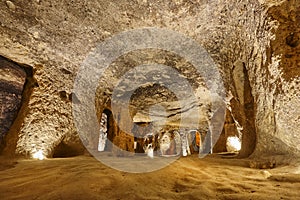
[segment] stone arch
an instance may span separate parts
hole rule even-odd
[[[106,108],[107,109],[104,109],[102,113],[106,114],[107,118],[107,122],[106,126],[107,130],[107,140],[111,141],[110,142],[106,142],[105,149],[103,150],[108,151],[112,151],[113,146],[112,143],[114,140],[116,132],[116,128],[112,112],[110,111],[112,110],[110,110]]]

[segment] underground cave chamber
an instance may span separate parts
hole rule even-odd
[[[64,1],[48,0],[24,1],[10,0],[0,2],[0,65],[0,178],[0,199],[187,199],[298,199],[300,183],[299,147],[300,101],[299,95],[300,87],[300,53],[299,0],[211,0],[207,1],[195,0],[158,1],[148,0],[118,1]],[[216,110],[211,109],[207,86],[189,61],[189,56],[195,53],[190,48],[180,49],[189,52],[186,56],[160,48],[128,50],[109,65],[103,78],[98,81],[94,99],[84,96],[90,93],[89,81],[81,92],[74,90],[74,80],[82,77],[78,72],[87,56],[95,50],[102,50],[96,46],[108,40],[144,27],[152,27],[182,34],[206,49],[218,68],[225,88],[224,97],[225,105],[222,127],[219,137],[209,137],[209,121]],[[118,170],[95,159],[94,153],[113,163],[123,160],[122,167],[132,165],[132,172],[149,172],[159,158],[164,162],[178,156],[175,162],[151,173],[133,174]],[[161,67],[148,71],[146,67],[155,64],[172,68],[188,82],[196,95],[195,101],[189,99],[191,92],[176,84],[181,77],[172,77]],[[179,129],[179,116],[189,110],[199,110],[201,118],[195,123],[186,123]],[[118,107],[114,110],[113,99],[128,99],[128,106],[116,101]],[[172,87],[178,89],[178,94],[188,98],[181,105]],[[162,34],[160,44],[175,37],[171,34]],[[202,148],[214,154],[198,159]],[[146,31],[146,35],[140,35],[136,41],[145,42],[150,33]],[[169,44],[180,47],[183,42],[174,38]],[[80,105],[93,106],[85,110],[75,110]],[[83,117],[75,120],[74,112],[79,111]],[[107,55],[113,54],[117,45],[111,47]],[[184,157],[188,146],[192,155]],[[141,165],[133,165],[139,160],[146,161]],[[204,71],[210,75],[209,80],[215,78],[210,71]],[[76,127],[77,121],[82,122],[82,126]],[[135,68],[141,70],[139,74],[134,72]],[[138,86],[139,80],[147,80]],[[186,114],[193,120],[195,115]],[[77,128],[85,130],[83,135]],[[121,45],[127,40],[120,40]],[[212,149],[211,142],[216,142]],[[165,82],[169,87],[163,87]]]
[[[164,134],[168,135],[170,146],[177,146],[169,148],[167,155],[184,155],[192,153],[199,153],[204,150],[208,153],[222,153],[226,152],[236,154],[241,150],[243,138],[240,125],[234,117],[231,111],[226,108],[224,125],[221,133],[218,137],[216,142],[212,145],[212,139],[208,137],[209,132],[203,125],[202,129],[190,129],[187,127],[179,134],[178,126],[170,125],[165,126],[160,125],[156,125],[146,117],[144,109],[148,106],[147,110],[156,103],[161,103],[159,98],[153,101],[152,97],[160,93],[165,92],[164,96],[173,95],[169,91],[157,84],[138,88],[133,94],[132,98],[132,104],[137,104],[131,112],[133,125],[130,126],[130,132],[126,133],[118,126],[118,121],[122,120],[122,113],[119,114],[114,116],[109,108],[103,109],[99,122],[99,129],[92,137],[92,150],[111,152],[115,153],[114,146],[120,151],[124,151],[144,155],[147,150],[149,143],[157,155],[161,155],[159,144]],[[54,158],[65,157],[71,157],[83,154],[84,152],[81,142],[79,144],[69,143],[62,139],[54,146],[50,156]],[[27,110],[21,109],[21,102],[23,91],[23,86],[19,92],[20,102],[16,102],[15,110],[8,110],[13,114],[8,116],[14,116],[7,120],[11,122],[5,124],[12,125],[16,119],[22,122],[22,118]],[[60,98],[66,102],[72,102],[71,95],[76,97],[74,103],[81,103],[74,94],[68,94],[64,91],[60,91],[58,94]],[[42,159],[46,156],[43,151],[34,148],[29,153],[30,157]],[[173,110],[181,110],[175,106],[169,110],[167,116],[174,116]],[[11,144],[11,141],[2,139],[2,146],[8,148],[6,144]],[[145,100],[149,105],[144,105],[139,102],[139,97]],[[251,148],[249,155],[253,152],[254,146],[244,146],[243,148]],[[171,101],[170,105],[164,104],[165,108],[174,106]],[[10,134],[15,134],[17,133],[10,133],[10,127],[7,127],[6,132]],[[1,64],[4,66],[11,65],[7,61]],[[5,108],[7,102],[2,101],[2,107]],[[31,90],[39,84],[31,84]],[[183,143],[185,140],[189,142],[184,147]],[[25,85],[26,74],[25,72],[23,85]],[[124,155],[120,152],[115,155]],[[28,99],[31,95],[26,95]],[[149,137],[149,132],[153,135]],[[143,109],[138,108],[140,105]],[[249,87],[244,83],[245,87]],[[15,141],[18,139],[16,135]],[[34,74],[31,71],[31,76]],[[120,119],[115,119],[116,116]],[[254,107],[248,105],[247,107]],[[241,84],[237,82],[235,84]]]
[[[297,67],[299,46],[298,41],[298,29],[294,19],[298,19],[297,11],[295,2],[272,5],[269,9],[253,1],[249,7],[247,2],[240,2],[236,5],[226,4],[221,7],[215,2],[208,3],[212,15],[207,15],[200,9],[191,19],[191,24],[180,21],[178,30],[182,30],[187,35],[191,36],[209,51],[222,72],[227,95],[232,97],[230,101],[231,109],[227,110],[222,134],[214,147],[213,152],[227,152],[226,143],[228,137],[238,137],[241,141],[240,157],[249,157],[254,152],[254,157],[263,154],[297,154],[299,147],[299,138],[296,134],[299,122],[299,112],[297,107],[291,109],[291,105],[299,105],[299,71]],[[72,121],[72,101],[72,89],[76,68],[82,63],[72,58],[66,64],[55,54],[41,52],[36,44],[30,43],[29,48],[39,51],[38,55],[44,55],[48,58],[33,59],[34,54],[26,51],[31,59],[19,56],[20,52],[7,44],[5,48],[10,48],[11,56],[6,49],[1,51],[2,55],[13,58],[21,63],[31,64],[37,84],[34,88],[23,113],[21,105],[13,106],[10,116],[13,120],[1,127],[6,133],[1,133],[3,152],[15,153],[31,157],[34,151],[43,152],[44,156],[49,157],[71,156],[83,154],[86,143],[97,151],[99,143],[99,129],[93,131],[93,127],[89,127],[94,135],[91,144],[86,137],[81,142]],[[141,51],[125,55],[112,64],[111,74],[117,77],[108,77],[112,82],[121,77],[128,69],[138,65],[148,63],[149,60],[175,68],[191,81],[195,77],[191,66],[182,58],[169,52],[160,51],[159,56],[152,52]],[[130,152],[135,152],[134,145],[135,138],[114,129],[113,134],[108,134],[113,143]],[[165,101],[167,96],[174,101],[173,95],[158,89],[159,94],[151,93],[150,96],[159,95],[157,96]],[[109,90],[100,91],[99,95],[107,97],[112,93],[107,81],[101,84]],[[8,10],[3,12],[4,18],[13,22],[13,16]],[[97,112],[103,112],[103,108],[108,108],[104,101],[97,102],[100,106]],[[70,45],[72,52],[83,49],[78,42],[75,46]],[[285,18],[285,14],[276,15],[289,10],[291,17]],[[48,39],[45,43],[54,48],[53,40]],[[177,26],[162,21],[172,30]],[[14,131],[13,121],[20,126],[18,131]],[[139,126],[149,121],[144,120],[135,122]],[[16,113],[19,108],[22,114],[19,121]],[[14,41],[13,36],[5,35],[11,43]],[[206,30],[207,21],[213,29],[210,31]],[[20,37],[21,44],[25,44],[25,37]],[[201,81],[197,80],[192,83],[197,87]],[[20,98],[20,89],[13,98]],[[137,145],[140,153],[144,151],[141,145]],[[62,33],[59,40],[66,41],[65,37]],[[1,103],[9,101],[2,96]],[[33,27],[32,22],[28,20],[28,27]],[[89,51],[86,49],[78,54],[84,54]],[[3,113],[8,111],[1,104]],[[107,146],[103,150],[114,151]],[[143,117],[143,112],[133,111],[133,114],[141,113]],[[18,84],[18,89],[23,88],[22,84]],[[143,62],[138,57],[146,57]],[[82,99],[78,98],[76,103],[80,103]],[[72,41],[77,41],[74,34]],[[192,24],[197,30],[191,29]],[[11,30],[3,26],[4,30]],[[115,32],[122,32],[118,28]],[[117,128],[114,124],[109,126]],[[97,27],[103,27],[99,23]],[[113,27],[121,27],[120,24]],[[101,114],[97,113],[99,119]],[[36,32],[30,29],[37,36]],[[204,14],[206,18],[202,20]],[[138,101],[134,102],[138,106]]]

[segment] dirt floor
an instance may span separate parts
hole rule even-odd
[[[266,199],[300,199],[300,164],[295,162],[293,165],[282,165],[272,169],[250,169],[248,160],[222,158],[218,155],[209,156],[203,159],[199,159],[195,154],[189,157],[182,157],[170,165],[160,170],[148,173],[138,174],[122,172],[108,167],[104,165],[92,157],[86,156],[67,158],[59,158],[43,160],[31,160],[19,159],[14,161],[1,158],[0,171],[0,199],[40,199],[44,200],[49,199],[53,200],[58,199],[175,199],[249,199],[247,200]],[[125,158],[130,162],[130,158]]]

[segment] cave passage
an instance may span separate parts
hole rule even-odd
[[[102,112],[100,123],[99,138],[98,147],[98,151],[104,151],[111,152],[113,147],[113,142],[112,144],[115,135],[114,126],[114,121],[113,116],[111,111],[107,109],[104,109],[103,114]]]
[[[27,112],[27,107],[32,91],[33,87],[39,86],[33,76],[33,67],[26,65],[17,63],[4,57],[0,55],[0,152],[8,153],[14,154],[15,149],[18,138],[18,133],[22,124],[24,119]]]

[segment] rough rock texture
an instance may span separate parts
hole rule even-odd
[[[220,69],[226,90],[227,96],[232,96],[230,107],[234,117],[242,127],[243,142],[241,156],[249,156],[254,149],[253,157],[273,153],[286,154],[293,154],[299,152],[299,122],[300,104],[299,91],[300,87],[298,46],[299,30],[299,3],[295,0],[286,1],[282,0],[211,0],[158,2],[153,0],[113,1],[23,1],[13,0],[14,10],[8,7],[4,0],[0,2],[0,54],[13,60],[33,66],[35,72],[34,76],[39,86],[34,88],[28,106],[28,112],[24,119],[19,135],[16,153],[30,155],[41,149],[46,156],[52,156],[56,149],[61,143],[76,146],[78,152],[82,152],[83,148],[80,141],[73,122],[71,99],[80,104],[81,99],[72,93],[73,84],[79,68],[83,61],[92,50],[106,38],[122,31],[143,27],[162,27],[177,31],[190,37],[206,48]],[[107,106],[112,91],[107,90],[97,94],[107,102],[98,100],[98,118]],[[169,99],[169,94],[161,92],[157,102],[163,102]],[[99,89],[110,88],[115,79],[108,79]],[[174,67],[172,62],[177,59],[172,57],[160,62]],[[190,81],[196,86],[202,84],[198,77],[191,77]],[[131,63],[120,58],[116,63],[129,67]],[[90,127],[91,135],[98,132],[97,127]],[[192,74],[192,68],[186,66],[187,74]],[[127,132],[119,140],[127,138]],[[242,68],[243,76],[239,76]],[[243,68],[236,67],[242,64]],[[124,150],[132,147],[123,147]]]
[[[295,33],[292,40],[297,40],[295,36],[299,30],[299,5],[298,1],[286,1],[281,4],[270,8],[268,11],[269,18],[276,21],[275,29],[271,31],[275,33],[274,40],[271,40],[270,46],[267,51],[266,62],[262,65],[258,63],[252,68],[258,71],[251,70],[253,74],[250,77],[255,95],[256,109],[256,120],[258,143],[256,150],[257,154],[273,151],[279,154],[284,154],[288,152],[295,152],[299,151],[299,125],[299,121],[300,89],[299,54],[299,47],[295,44],[290,46],[289,38]],[[293,57],[286,56],[289,52]],[[257,77],[257,74],[261,74],[261,77]]]

